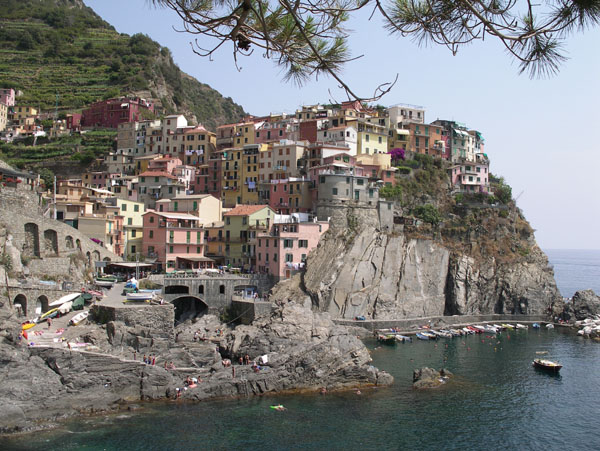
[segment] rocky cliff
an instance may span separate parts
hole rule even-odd
[[[317,249],[310,255],[303,279],[303,287],[317,309],[328,312],[335,318],[353,318],[357,316],[388,320],[429,316],[502,313],[507,314],[544,314],[552,302],[560,297],[548,260],[536,244],[532,231],[520,237],[509,224],[501,226],[497,220],[488,231],[484,226],[476,239],[471,239],[472,229],[458,238],[446,230],[387,228],[375,221],[376,212],[347,208],[345,224],[343,218],[336,217],[332,227]],[[501,244],[504,237],[513,237],[518,242],[509,244],[506,250]],[[482,228],[483,220],[475,226]],[[519,251],[511,253],[510,246]],[[492,218],[496,214],[490,210],[489,214]],[[517,222],[523,223],[523,219],[519,217]]]

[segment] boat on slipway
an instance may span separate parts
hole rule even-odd
[[[87,318],[89,314],[89,311],[85,311],[77,314],[78,315],[73,316],[69,322],[69,325],[71,325],[75,326],[79,324]]]
[[[54,308],[54,307],[58,307],[68,302],[69,302],[73,301],[81,295],[81,293],[74,293],[63,296],[57,300],[49,304],[48,306]]]
[[[139,291],[141,292],[135,292],[127,293],[125,298],[129,301],[148,301],[153,299],[156,293],[152,292],[143,292]]]

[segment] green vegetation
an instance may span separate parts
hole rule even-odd
[[[79,161],[82,165],[86,166],[94,160],[103,156],[109,151],[114,149],[117,131],[113,130],[98,130],[79,135],[67,136],[52,140],[38,140],[39,145],[33,146],[29,140],[13,144],[4,143],[0,145],[0,158],[19,168],[31,168],[41,161],[53,159],[69,159],[73,161]]]
[[[437,208],[430,204],[415,207],[412,212],[414,216],[429,224],[433,225],[437,225],[441,222],[442,218],[440,213]]]
[[[385,199],[390,200],[396,200],[400,201],[402,198],[402,187],[398,185],[394,186],[383,186],[379,191],[379,196]]]
[[[498,178],[494,177],[490,173],[490,183],[495,196],[499,201],[506,205],[512,201],[512,189],[505,181],[503,177]]]
[[[173,94],[161,100],[164,113],[184,111],[193,113],[206,127],[213,128],[219,124],[238,120],[244,113],[241,107],[208,86],[184,75],[173,61],[169,50],[141,33],[131,36],[118,33],[90,9],[77,0],[3,0],[0,10],[0,86],[18,89],[24,93],[17,101],[22,105],[29,105],[52,111],[58,101],[58,108],[63,111],[79,109],[90,103],[120,95],[136,93],[143,97],[153,97],[151,91],[158,85],[163,85]]]

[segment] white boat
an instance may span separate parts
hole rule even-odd
[[[132,301],[145,301],[150,300],[154,298],[154,293],[152,292],[139,292],[135,293],[127,293],[126,298],[127,300]]]
[[[74,300],[82,294],[80,293],[72,293],[74,294],[70,294],[63,296],[57,300],[53,302],[48,305],[50,307],[57,307],[62,305],[68,302],[70,302]]]
[[[516,326],[517,329],[528,329],[528,326],[526,325],[517,323]]]
[[[89,314],[89,311],[86,311],[79,313],[72,318],[71,319],[69,322],[70,325],[77,325],[87,318]]]
[[[473,325],[472,327],[479,330],[483,332],[485,331],[485,327],[480,325]]]
[[[73,302],[72,300],[61,305],[58,309],[59,313],[62,315],[67,313],[71,311]]]
[[[101,280],[95,279],[95,284],[101,287],[111,287],[115,284],[114,283],[113,281],[105,280]]]
[[[550,323],[548,324],[546,324],[546,328],[549,329],[553,329],[554,327],[554,325]]]

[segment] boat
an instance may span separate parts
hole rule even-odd
[[[485,326],[479,325],[473,325],[472,327],[480,331],[478,332],[480,333],[484,332],[486,331]]]
[[[467,327],[463,327],[462,329],[464,333],[471,335],[469,334],[474,334],[475,332]]]
[[[486,325],[485,328],[485,332],[492,333],[492,334],[496,334],[498,333],[498,329],[495,327],[491,325]]]
[[[73,305],[73,301],[69,301],[69,302],[62,304],[58,309],[61,315],[64,314],[69,313],[72,309]]]
[[[562,365],[557,362],[552,361],[544,359],[534,359],[533,363],[533,367],[549,371],[556,372],[560,371],[562,367]]]
[[[396,339],[397,341],[406,342],[412,342],[412,338],[408,336],[397,334],[396,335]]]
[[[378,334],[377,336],[377,340],[383,343],[388,344],[395,344],[397,343],[396,336],[393,334]]]
[[[526,325],[517,323],[516,326],[517,329],[528,329],[528,326]]]
[[[426,336],[430,339],[437,339],[438,337],[437,335],[429,331],[422,331],[421,334]]]
[[[505,329],[514,329],[514,326],[510,324],[502,324],[502,327]]]
[[[114,285],[114,281],[110,280],[105,280],[95,279],[95,284],[101,287],[111,287]]]
[[[132,292],[126,294],[126,299],[129,301],[147,301],[153,299],[154,295],[154,293],[150,292]]]
[[[53,302],[48,305],[50,307],[57,307],[61,306],[61,305],[74,300],[78,297],[79,297],[81,293],[73,293],[64,296]]]
[[[540,324],[538,323],[533,323],[532,327],[535,329],[539,329],[540,328]]]
[[[34,322],[27,322],[22,324],[22,330],[27,330],[35,326],[37,324]]]
[[[50,310],[49,310],[40,316],[39,321],[42,321],[48,319],[46,318],[51,318],[55,317],[58,313],[58,308],[54,308]]]
[[[418,332],[417,334],[416,332],[416,337],[421,340],[429,340],[430,338],[430,337],[420,332]]]
[[[85,311],[77,314],[78,315],[73,316],[69,322],[69,325],[77,325],[87,318],[89,314],[89,311]]]
[[[451,338],[453,337],[451,333],[448,331],[444,330],[440,330],[437,334],[439,337],[446,338]]]
[[[549,329],[554,329],[554,325],[551,323],[547,324],[546,323],[546,328]]]

